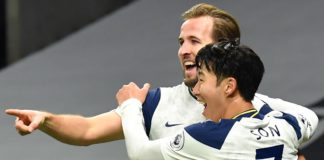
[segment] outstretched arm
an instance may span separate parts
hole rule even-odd
[[[25,135],[29,134],[38,129],[60,141],[67,144],[84,146],[99,143],[117,140],[122,139],[123,135],[121,123],[121,119],[119,115],[113,111],[105,113],[92,117],[87,118],[82,116],[76,115],[58,115],[46,112],[39,111],[33,110],[27,110],[9,109],[4,112],[10,115],[17,117],[16,119],[15,126],[20,135]]]

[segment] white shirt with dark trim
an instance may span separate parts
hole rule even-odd
[[[145,101],[143,105],[143,111],[144,121],[146,133],[151,140],[159,139],[173,135],[181,130],[188,125],[204,121],[206,120],[202,114],[204,106],[197,101],[191,94],[188,87],[183,83],[173,87],[163,87],[151,90],[149,92]],[[308,109],[302,106],[275,98],[271,98],[267,96],[260,94],[256,94],[252,102],[255,108],[259,110],[264,104],[264,102],[270,105],[273,110],[277,110],[289,113],[293,110],[298,113],[315,114]],[[314,129],[317,127],[318,119],[311,122]]]
[[[190,94],[187,87],[182,84],[173,88],[161,88],[161,93],[157,90],[150,93],[152,100],[148,97],[147,101],[153,102],[152,99],[155,100],[156,107],[149,111],[146,117],[150,117],[144,121],[146,109],[143,107],[144,119],[142,115],[142,107],[139,101],[132,99],[127,101],[117,110],[122,117],[123,127],[129,157],[135,159],[163,159],[162,151],[165,158],[173,152],[179,156],[179,153],[186,153],[182,155],[191,155],[185,151],[181,149],[177,152],[174,147],[179,146],[180,142],[199,142],[197,146],[192,149],[199,152],[200,147],[206,145],[206,148],[215,149],[215,148],[200,142],[198,137],[193,138],[189,132],[183,129],[184,127],[194,123],[203,124],[211,122],[201,122],[206,120],[201,116],[201,113],[203,108]],[[261,108],[266,102],[273,108],[277,110],[281,110],[289,113],[293,111],[292,117],[296,117],[303,125],[301,133],[303,138],[299,138],[298,142],[302,142],[308,138],[313,134],[318,122],[318,119],[314,113],[306,108],[295,104],[277,99],[273,99],[263,95],[257,94],[255,98],[254,97],[253,105],[262,112],[268,112],[272,109],[265,107]],[[181,105],[185,99],[192,101],[178,111],[176,107]],[[183,116],[192,117],[199,114],[199,118],[194,118],[190,120],[183,118],[187,121],[181,121]],[[150,141],[146,134],[145,129],[149,132],[151,138],[159,139],[160,140]],[[168,111],[168,104],[173,107],[172,110]],[[147,123],[150,119],[150,127],[148,130]],[[267,148],[258,151],[269,151]],[[288,132],[295,135],[298,132]],[[186,111],[186,113],[181,113],[182,109]],[[128,107],[130,111],[124,111]],[[192,105],[195,109],[188,107]],[[172,148],[171,144],[176,142]],[[178,99],[173,101],[169,101],[167,100]],[[176,136],[173,136],[177,133],[181,133]],[[245,143],[243,149],[247,147]],[[161,116],[157,116],[162,112]],[[158,134],[160,130],[162,134]],[[185,141],[181,138],[181,134]],[[183,149],[187,148],[183,145]],[[292,153],[296,153],[294,149]],[[177,98],[178,95],[182,98]],[[277,148],[269,148],[272,149],[279,149]],[[166,107],[165,110],[161,108]],[[199,113],[195,113],[199,110]]]
[[[303,126],[300,125],[301,121],[298,121],[294,116],[276,111],[272,111],[264,117],[260,114],[254,118],[230,119],[224,119],[217,123],[210,121],[195,124],[187,127],[180,133],[176,135],[173,139],[160,145],[161,151],[164,159],[185,159],[224,160],[233,159],[238,160],[261,159],[265,159],[288,160],[297,159],[298,148],[303,140],[309,139],[310,136]]]
[[[143,113],[145,122],[146,132],[152,140],[158,139],[172,135],[173,135],[183,129],[184,127],[194,123],[201,122],[206,120],[202,114],[204,107],[189,93],[189,88],[183,84],[177,86],[171,87],[163,87],[155,89],[150,91],[143,105]]]

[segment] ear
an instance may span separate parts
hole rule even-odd
[[[236,79],[232,77],[229,77],[225,79],[224,82],[225,82],[224,85],[225,85],[224,88],[225,95],[230,96],[234,94],[237,89],[237,83]]]

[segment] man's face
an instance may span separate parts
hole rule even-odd
[[[203,114],[206,118],[213,119],[213,113],[217,113],[217,111],[218,111],[216,107],[222,106],[225,100],[224,91],[223,93],[224,87],[224,83],[221,82],[221,83],[217,85],[217,78],[215,74],[211,71],[208,71],[204,65],[199,69],[198,70],[198,81],[193,89],[193,93],[197,98],[197,100],[204,104],[205,108]]]
[[[184,76],[184,81],[186,85],[190,87],[194,87],[195,83],[196,83],[197,75],[195,64],[195,58],[199,50],[206,45],[211,43],[215,41],[212,38],[212,34],[213,22],[212,18],[208,16],[204,16],[202,17],[194,18],[186,20],[182,25],[180,31],[179,40],[180,48],[179,46],[178,56],[183,70]]]

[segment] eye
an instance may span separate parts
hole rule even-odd
[[[190,43],[195,44],[199,44],[201,42],[199,41],[194,39],[190,41],[192,42]]]
[[[184,40],[183,39],[179,39],[178,42],[181,47],[184,42]]]
[[[200,41],[197,39],[191,39],[191,43],[194,44],[200,44]]]

